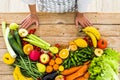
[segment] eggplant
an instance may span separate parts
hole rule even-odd
[[[54,80],[54,79],[58,74],[58,72],[53,72],[51,73],[46,75],[41,79],[44,80]]]

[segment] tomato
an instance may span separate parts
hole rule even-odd
[[[97,43],[98,48],[105,49],[106,48],[108,43],[107,42],[105,39],[100,39]]]
[[[56,43],[58,44],[55,44],[55,47],[60,48],[60,44]]]

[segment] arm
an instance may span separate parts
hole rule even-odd
[[[21,26],[23,28],[27,28],[31,26],[32,24],[36,24],[36,27],[40,26],[39,25],[39,20],[37,14],[36,8],[36,4],[31,4],[33,3],[29,4],[28,3],[30,12],[29,15],[22,21]],[[30,1],[31,1],[33,0],[28,0]],[[27,0],[26,0],[26,1],[27,1]]]
[[[92,0],[78,0],[77,3],[78,7],[78,11],[76,17],[75,24],[76,22],[76,26],[77,28],[79,23],[82,27],[92,26],[90,25],[92,25],[85,15],[83,14],[85,13],[82,13],[87,11],[87,7],[89,6],[87,6],[89,2],[90,1]]]

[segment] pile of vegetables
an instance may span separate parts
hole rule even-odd
[[[6,52],[3,56],[3,62],[9,65],[14,67],[13,75],[15,80],[119,80],[118,77],[118,71],[120,58],[120,53],[110,48],[107,48],[107,44],[108,44],[106,40],[101,38],[101,36],[99,32],[96,28],[92,27],[88,27],[82,30],[84,31],[86,35],[87,36],[82,38],[80,37],[68,43],[68,47],[64,48],[62,48],[60,44],[58,44],[52,45],[42,39],[34,34],[36,30],[37,29],[33,29],[29,30],[19,28],[19,25],[15,23],[11,23],[7,28],[6,22],[2,22],[2,30],[5,42],[8,52]]]

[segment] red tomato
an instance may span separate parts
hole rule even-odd
[[[55,44],[55,47],[60,48],[60,44],[56,43],[58,44]]]
[[[105,49],[106,48],[108,43],[107,42],[105,39],[100,39],[97,43],[98,48]]]

